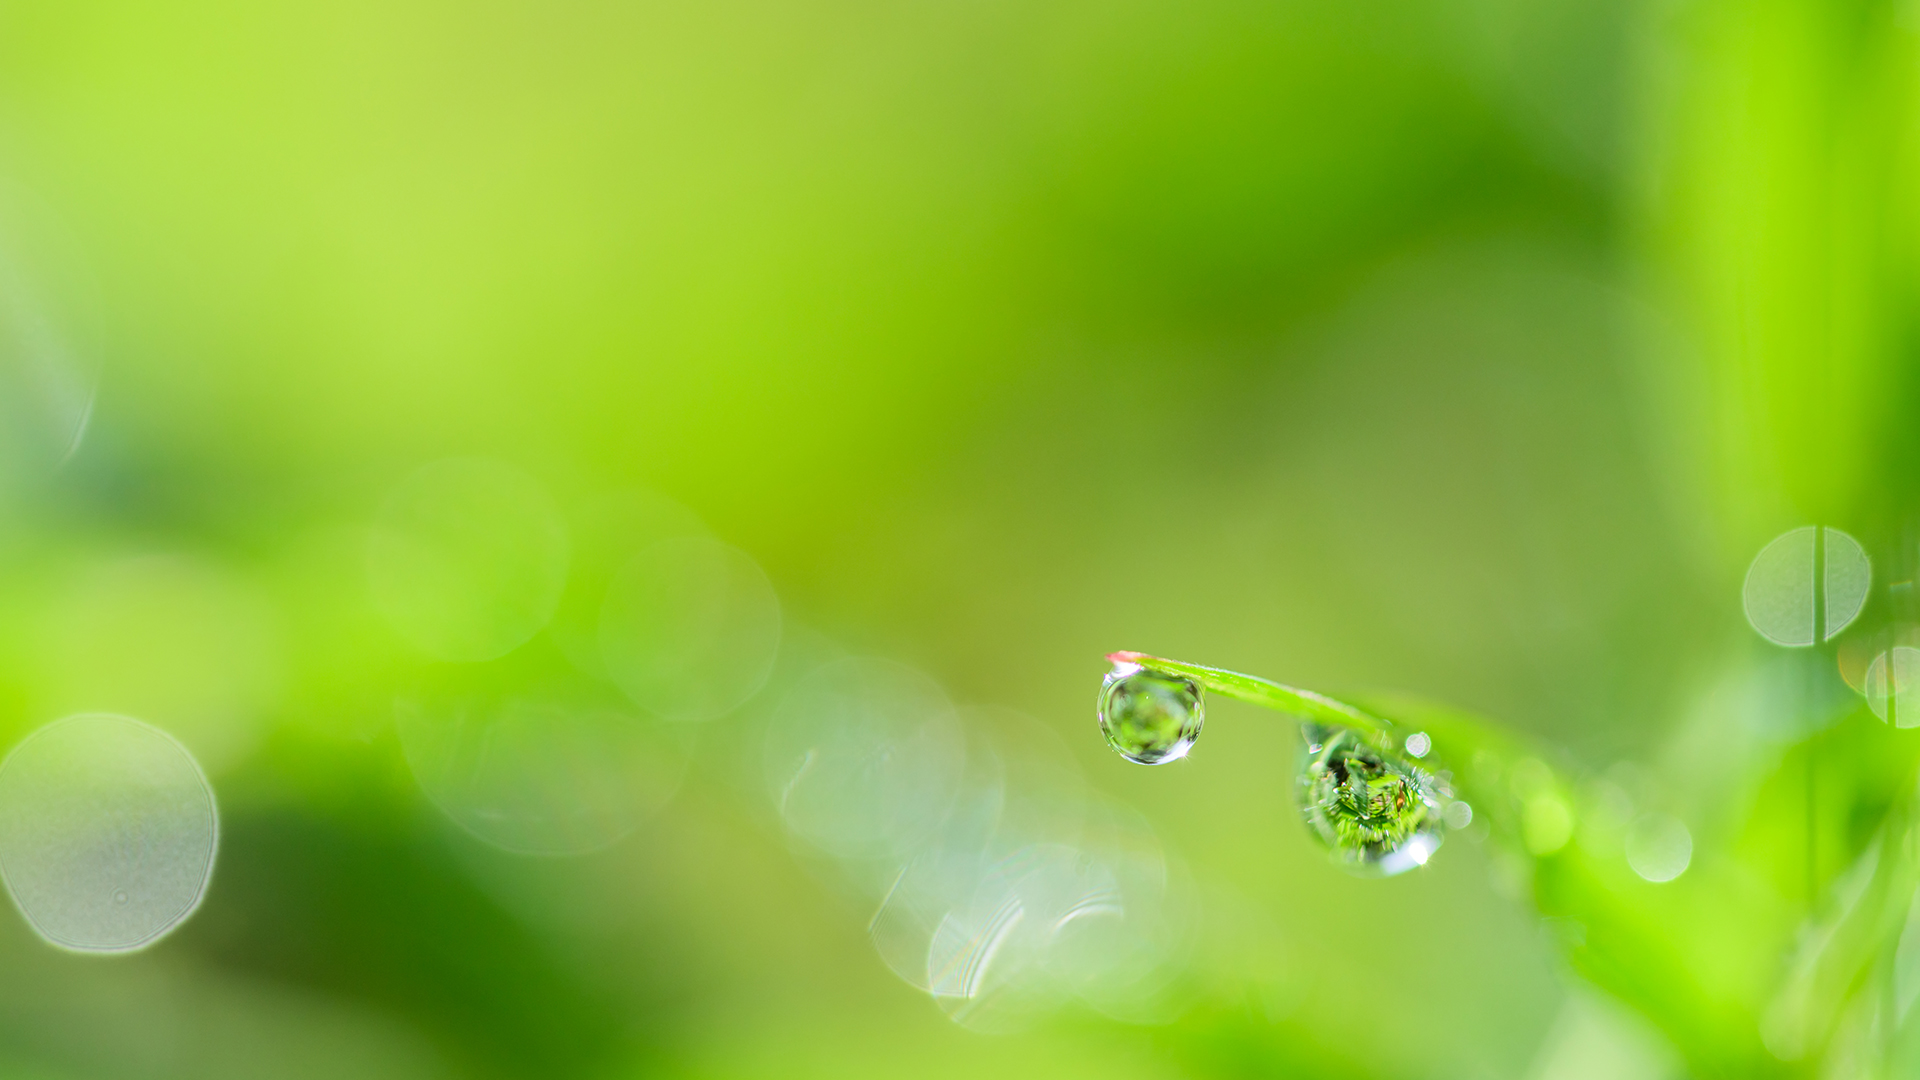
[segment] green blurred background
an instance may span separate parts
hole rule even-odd
[[[1802,803],[1769,787],[1813,722],[1765,689],[1781,661],[1741,617],[1741,575],[1767,539],[1817,520],[1859,535],[1876,560],[1875,632],[1902,624],[1892,584],[1912,576],[1920,141],[1915,12],[1910,3],[1797,0],[1112,0],[347,3],[0,3],[0,189],[15,353],[0,372],[0,735],[8,741],[77,708],[128,711],[175,733],[202,760],[222,805],[220,858],[204,907],[164,943],[126,958],[72,957],[0,918],[0,1071],[22,1077],[1619,1077],[1816,1070],[1765,1054],[1754,1026],[1783,972],[1804,906]],[[568,858],[508,855],[458,828],[422,793],[395,734],[395,699],[423,679],[507,679],[429,664],[374,602],[364,553],[385,499],[420,467],[454,456],[511,462],[565,509],[635,487],[675,500],[765,570],[785,618],[780,669],[747,707],[674,737],[688,768],[672,799],[611,848]],[[1068,1006],[1004,1036],[969,1031],[887,971],[865,937],[873,899],[782,827],[760,745],[806,648],[890,658],[929,674],[959,703],[1016,708],[1059,734],[1092,788],[1138,810],[1199,896],[1172,1006],[1129,1022]],[[1102,653],[1137,648],[1323,688],[1406,690],[1488,715],[1547,746],[1570,775],[1638,775],[1694,830],[1694,870],[1672,885],[1620,884],[1655,941],[1595,990],[1514,859],[1462,835],[1419,872],[1384,882],[1347,878],[1308,843],[1291,803],[1296,736],[1281,720],[1223,702],[1191,761],[1146,771],[1109,753],[1092,722]],[[1865,848],[1912,752],[1847,703],[1811,710],[1834,724],[1823,882]],[[1718,1023],[1668,1016],[1622,989],[1679,980]],[[22,327],[52,328],[65,347],[35,354]],[[1856,800],[1848,775],[1889,774]],[[70,457],[60,436],[92,409]]]

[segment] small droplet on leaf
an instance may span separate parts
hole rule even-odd
[[[1117,663],[1114,670],[1104,679],[1098,701],[1098,714],[1101,730],[1110,746],[1128,760],[1147,765],[1163,764],[1185,757],[1199,736],[1204,717],[1204,705],[1199,687],[1187,678],[1142,668],[1134,664]]]

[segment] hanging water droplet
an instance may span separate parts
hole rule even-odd
[[[1135,763],[1153,765],[1166,763],[1185,757],[1198,738],[1204,718],[1204,706],[1198,686],[1188,679],[1119,662],[1103,681],[1097,708],[1101,730],[1112,749]]]
[[[1442,801],[1431,775],[1396,752],[1388,740],[1371,738],[1358,730],[1303,723],[1302,733],[1308,747],[1296,789],[1301,811],[1311,834],[1330,850],[1336,861],[1352,872],[1389,877],[1424,864],[1443,840]]]

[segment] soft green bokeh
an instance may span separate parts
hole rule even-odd
[[[220,799],[221,852],[206,903],[178,933],[128,958],[74,958],[0,917],[0,1073],[30,1077],[1510,1077],[1810,1076],[1920,1058],[1901,988],[1920,988],[1920,946],[1903,952],[1916,746],[1840,682],[1920,621],[1911,585],[1920,562],[1920,22],[1895,2],[1505,0],[596,2],[60,3],[0,3],[0,742],[74,711],[126,711],[167,729],[200,758]],[[917,668],[960,705],[1019,709],[1059,739],[1118,836],[1139,816],[1165,846],[1185,931],[1178,977],[1136,1015],[1068,1005],[1009,1035],[970,1031],[892,973],[867,938],[877,862],[829,858],[782,822],[765,733],[807,672],[849,654]],[[1106,750],[1092,713],[1104,653],[1137,648],[1317,687],[1405,693],[1495,718],[1520,740],[1497,776],[1453,766],[1502,798],[1414,873],[1363,881],[1331,867],[1293,806],[1297,729],[1241,703],[1217,702],[1190,760],[1141,770]],[[699,726],[659,721],[660,768],[622,789],[635,746],[616,687],[550,747],[537,722],[633,649],[679,646],[731,672],[718,642],[773,636],[761,601],[736,634],[682,581],[686,631],[602,626],[595,599],[645,545],[707,532],[757,563],[779,599],[778,659],[745,707]],[[1846,530],[1875,561],[1866,613],[1832,647],[1776,650],[1743,621],[1742,575],[1769,539],[1808,523]],[[448,459],[492,461],[532,487],[429,518],[443,577],[382,582],[396,491]],[[1691,830],[1690,867],[1666,885],[1636,877],[1626,851],[1672,818]],[[641,658],[622,668],[630,694],[659,676]]]

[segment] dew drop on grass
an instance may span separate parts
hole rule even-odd
[[[212,789],[187,749],[161,730],[125,716],[95,713],[69,717],[40,728],[18,745],[0,766],[0,873],[21,912],[40,935],[57,946],[78,951],[125,952],[148,945],[182,922],[198,906],[211,873],[217,839],[217,816]]]
[[[1302,816],[1311,833],[1345,869],[1368,876],[1392,876],[1426,863],[1443,839],[1443,800],[1433,776],[1397,752],[1385,738],[1373,738],[1358,730],[1307,723],[1301,726],[1307,747],[1296,789]]]
[[[1120,662],[1103,680],[1097,708],[1101,730],[1111,748],[1129,760],[1146,765],[1164,764],[1185,757],[1199,737],[1204,718],[1204,705],[1199,688],[1191,680]]]

